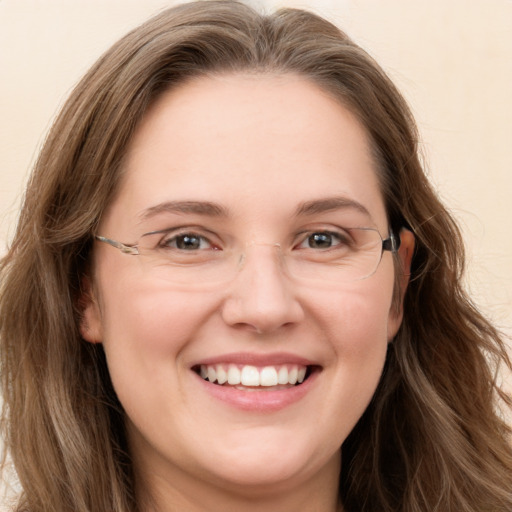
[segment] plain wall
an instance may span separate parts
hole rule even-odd
[[[329,0],[276,2],[269,0],[252,3],[269,10],[278,5],[310,8],[334,21],[377,59],[406,96],[418,121],[422,146],[430,176],[441,196],[461,223],[468,246],[468,285],[476,302],[508,333],[512,331],[512,0]],[[159,10],[174,3],[166,0],[0,0],[0,255],[13,234],[21,196],[28,173],[53,117],[78,79],[104,50],[128,30]]]

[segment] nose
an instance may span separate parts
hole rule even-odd
[[[294,286],[286,274],[280,246],[268,244],[252,244],[241,258],[240,267],[236,276],[226,290],[226,298],[223,305],[222,312],[223,319],[228,325],[240,328],[244,328],[261,334],[275,331],[282,327],[298,323],[304,316],[304,311],[294,291]]]

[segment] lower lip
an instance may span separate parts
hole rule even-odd
[[[205,391],[215,398],[224,402],[233,407],[243,410],[257,412],[272,412],[280,410],[301,400],[310,390],[316,380],[319,372],[315,371],[301,384],[285,389],[272,391],[263,389],[245,391],[234,387],[213,384],[205,380],[195,373],[195,375]]]

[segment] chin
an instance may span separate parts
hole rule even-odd
[[[296,439],[288,432],[287,437],[277,436],[273,439],[269,436],[259,437],[260,442],[247,443],[242,446],[235,442],[229,450],[218,450],[223,454],[217,454],[215,450],[208,453],[213,457],[204,463],[204,469],[216,479],[223,481],[225,486],[248,490],[252,489],[261,492],[265,489],[269,492],[280,491],[297,486],[311,478],[316,474],[322,473],[322,468],[336,467],[340,461],[341,457],[339,449],[332,453],[324,453],[320,450],[314,450],[314,443],[310,438],[302,440]],[[224,461],[219,464],[219,458]]]

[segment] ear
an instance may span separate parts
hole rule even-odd
[[[415,246],[415,238],[412,232],[404,228],[400,231],[400,247],[397,254],[399,261],[397,272],[398,274],[395,283],[394,298],[390,309],[388,323],[388,341],[392,340],[398,331],[403,319],[403,303],[410,277],[410,269]]]
[[[88,276],[83,276],[81,283],[81,293],[79,301],[79,306],[81,313],[79,328],[80,333],[84,340],[93,343],[101,343],[103,339],[102,319],[98,302],[93,287],[91,278]]]

